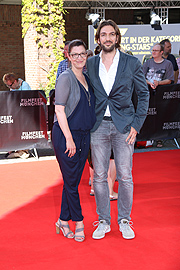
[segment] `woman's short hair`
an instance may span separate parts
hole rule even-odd
[[[69,44],[68,51],[69,55],[73,47],[83,46],[85,49],[86,51],[87,49],[86,44],[84,43],[85,42],[80,39],[74,39],[76,40],[72,40]]]
[[[100,23],[97,29],[97,31],[95,35],[95,39],[97,43],[100,37],[100,33],[101,29],[105,26],[109,26],[109,25],[113,27],[115,31],[116,35],[117,37],[118,35],[118,39],[116,44],[116,48],[119,48],[120,47],[121,37],[120,31],[117,25],[114,21],[109,19],[110,20],[105,20]]]

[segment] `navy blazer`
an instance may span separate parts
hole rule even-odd
[[[117,129],[123,134],[130,131],[131,126],[138,132],[139,132],[144,122],[146,117],[149,104],[149,92],[148,88],[143,71],[142,70],[142,66],[140,62],[137,58],[127,54],[120,52],[120,57],[116,75],[114,84],[108,97],[106,93],[99,76],[99,65],[100,59],[99,55],[91,57],[87,60],[87,69],[88,73],[96,98],[96,105],[95,107],[97,120],[92,130],[93,133],[99,126],[103,119],[104,114],[106,110],[107,105],[109,105],[110,112],[114,123]],[[137,92],[138,102],[136,112],[132,100],[132,95],[134,90]]]

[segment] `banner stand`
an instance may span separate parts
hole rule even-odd
[[[34,153],[35,154],[31,153],[33,156],[33,158],[34,156],[37,161],[39,158],[37,151],[37,150],[38,149],[34,148],[33,147]]]
[[[0,91],[0,151],[12,151],[28,149],[34,149],[34,155],[38,160],[37,147],[45,148],[49,146],[47,130],[47,102],[44,91],[40,90],[32,90],[28,91]]]
[[[174,138],[175,143],[178,149],[180,149],[180,147],[178,143],[176,138]]]

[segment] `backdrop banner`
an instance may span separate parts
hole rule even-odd
[[[50,96],[50,105],[46,107],[46,98],[43,90],[32,90],[30,91],[0,91],[0,151],[8,151],[35,148],[49,148],[48,137],[47,131],[52,129],[54,114],[54,90],[51,91]],[[137,137],[138,141],[154,140],[161,139],[171,139],[180,137],[180,84],[159,86],[155,91],[149,87],[150,95],[148,114],[140,133]],[[134,93],[133,100],[136,107],[137,98]]]
[[[152,140],[161,139],[171,139],[180,137],[180,84],[170,85],[158,86],[155,91],[149,87],[150,95],[149,107],[147,116],[143,126],[140,132],[137,136],[137,140],[140,141]],[[52,90],[50,97],[50,108],[48,117],[49,121],[48,125],[50,131],[53,124],[53,117],[54,109],[53,111],[54,103],[54,90]],[[133,98],[133,102],[136,108],[137,97],[134,92]]]
[[[47,123],[46,106],[46,99],[44,91],[40,90],[33,90],[29,91],[0,91],[0,151],[7,151],[27,149],[39,147],[48,147]]]
[[[51,131],[53,126],[54,117],[55,109],[55,104],[54,106],[55,100],[55,91],[53,88],[49,93],[49,99],[48,114],[48,130]]]
[[[165,39],[169,39],[172,45],[172,49],[171,53],[177,55],[179,54],[180,34],[180,24],[163,24],[154,28],[150,24],[138,25],[118,25],[121,35],[121,48],[125,51],[131,51],[133,55],[139,59],[142,62],[144,55],[151,55],[153,46],[158,43]],[[92,25],[88,25],[88,33],[89,47],[93,52],[97,45],[95,39],[96,29]]]
[[[137,137],[137,140],[142,141],[148,140],[165,139],[171,139],[180,137],[180,84],[174,84],[170,85],[158,86],[155,92],[150,86],[149,89],[150,93],[150,97],[148,113],[147,117],[141,130]],[[136,99],[135,102],[136,104]]]

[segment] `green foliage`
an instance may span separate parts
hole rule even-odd
[[[49,90],[55,88],[55,82],[57,70],[59,62],[63,60],[62,48],[58,48],[57,43],[59,36],[61,35],[64,42],[64,37],[66,33],[65,30],[65,22],[63,16],[66,12],[63,8],[63,0],[22,0],[22,32],[23,38],[31,24],[35,27],[37,34],[35,40],[38,45],[38,50],[44,47],[48,49],[52,49],[52,54],[53,52],[54,57],[52,57],[52,61],[50,64],[49,72],[47,76],[48,82],[45,90]],[[50,31],[52,31],[52,39],[50,42],[47,39]],[[50,57],[53,55],[47,51],[47,56]],[[47,36],[44,43],[41,41]],[[64,45],[62,43],[61,47]],[[53,60],[55,56],[55,61]]]

